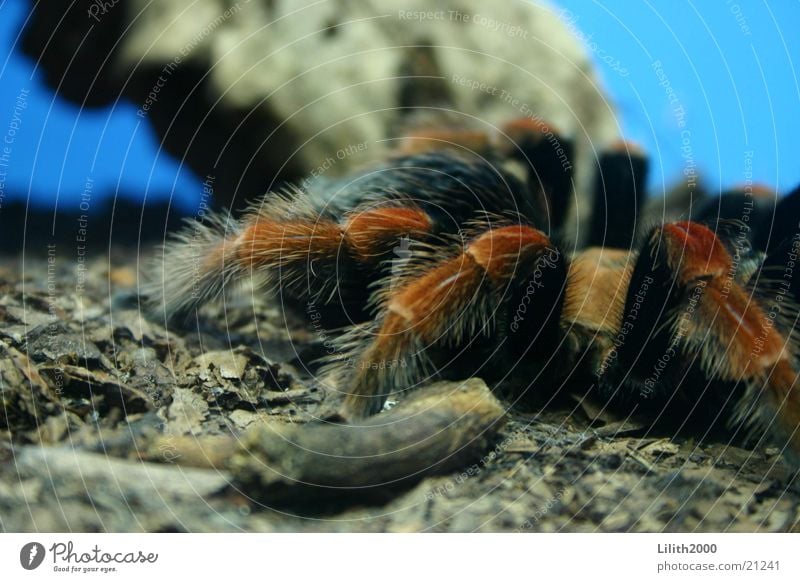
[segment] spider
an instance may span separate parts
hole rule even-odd
[[[646,227],[641,219],[648,161],[640,150],[621,141],[598,156],[590,232],[569,238],[563,230],[573,193],[572,143],[544,123],[517,119],[490,133],[463,128],[421,129],[403,136],[392,154],[373,166],[343,178],[311,180],[299,188],[268,195],[241,217],[213,216],[173,236],[159,258],[158,308],[169,318],[190,313],[235,281],[258,273],[288,308],[312,310],[327,327],[342,329],[321,372],[328,385],[344,393],[339,415],[350,422],[382,411],[390,394],[416,387],[434,377],[465,379],[473,374],[513,388],[514,403],[533,395],[551,395],[568,385],[590,386],[611,403],[632,404],[680,427],[690,419],[768,438],[779,446],[796,469],[800,464],[800,389],[797,385],[799,346],[794,330],[800,287],[794,273],[800,242],[798,225],[800,189],[780,199],[753,188],[702,199],[678,217]]]

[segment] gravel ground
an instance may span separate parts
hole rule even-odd
[[[0,531],[452,531],[800,531],[800,489],[775,449],[761,446],[751,450],[685,435],[678,437],[651,431],[645,421],[616,417],[587,400],[576,397],[542,413],[512,411],[460,466],[439,466],[369,496],[358,491],[318,501],[311,489],[298,490],[290,502],[271,498],[241,467],[268,459],[270,452],[236,453],[234,465],[226,457],[236,436],[265,427],[299,429],[330,408],[335,398],[313,383],[313,370],[304,364],[323,352],[325,336],[265,297],[245,295],[222,307],[208,309],[200,321],[184,330],[170,329],[142,317],[137,307],[136,253],[116,250],[110,256],[62,256],[57,248],[50,255],[4,258],[0,264],[0,388],[3,408],[0,423]],[[485,391],[479,379],[469,385]]]

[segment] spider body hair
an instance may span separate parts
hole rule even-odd
[[[797,385],[799,345],[794,326],[798,310],[798,278],[780,281],[800,248],[797,225],[782,215],[766,221],[767,200],[752,221],[742,219],[745,198],[709,200],[699,215],[642,229],[638,209],[642,206],[648,162],[638,148],[619,143],[599,157],[589,248],[575,249],[560,237],[566,203],[573,194],[570,165],[562,162],[570,144],[543,125],[517,121],[486,137],[458,130],[419,131],[402,141],[398,155],[346,178],[313,180],[289,194],[267,196],[231,227],[219,218],[201,229],[198,245],[186,231],[166,243],[161,274],[171,273],[153,302],[168,318],[195,309],[232,281],[259,273],[273,289],[293,302],[325,306],[355,324],[341,334],[321,371],[329,388],[344,394],[340,415],[351,422],[380,412],[390,394],[417,387],[434,377],[463,378],[476,374],[503,384],[512,374],[525,380],[512,399],[590,383],[612,403],[630,402],[681,427],[696,417],[710,430],[719,425],[770,437],[796,466],[800,447],[800,389]],[[179,263],[194,249],[203,254],[199,274]],[[800,202],[799,189],[776,204],[791,213]],[[187,298],[187,289],[199,278],[203,292]],[[333,317],[327,323],[333,328],[341,321]]]

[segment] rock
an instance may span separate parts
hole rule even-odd
[[[272,189],[277,180],[301,181],[311,173],[335,176],[375,158],[409,125],[471,120],[485,130],[512,118],[538,116],[578,140],[576,190],[581,199],[572,209],[573,227],[588,217],[590,183],[595,151],[617,138],[617,121],[595,75],[587,50],[573,33],[569,15],[532,2],[482,2],[478,0],[448,0],[433,7],[424,0],[364,0],[357,2],[294,0],[231,3],[226,0],[174,0],[170,2],[132,1],[113,6],[99,24],[87,16],[87,1],[66,9],[39,2],[25,31],[25,49],[67,97],[81,104],[111,104],[123,92],[134,101],[141,117],[151,122],[165,147],[203,176],[213,197],[224,207],[240,208],[247,199]],[[437,108],[452,109],[456,115],[429,114]]]
[[[227,379],[241,379],[244,374],[248,359],[245,355],[230,350],[224,351],[207,352],[195,358],[195,362],[198,367],[202,369],[209,370],[216,369],[221,377]]]
[[[229,479],[225,472],[188,468],[178,471],[171,465],[124,461],[67,447],[50,448],[29,446],[18,449],[14,465],[2,467],[4,473],[11,472],[17,476],[17,485],[6,491],[0,490],[0,510],[8,517],[8,508],[14,504],[35,504],[26,524],[20,521],[5,522],[3,527],[22,532],[40,527],[61,530],[89,530],[101,528],[107,531],[155,530],[167,524],[180,524],[184,506],[188,503],[204,506],[209,503],[209,497],[226,485]],[[220,528],[219,519],[207,515],[208,524],[196,523],[194,527],[200,530]],[[95,508],[88,513],[81,510],[88,504]],[[44,467],[47,479],[40,479]]]
[[[153,405],[150,397],[144,392],[123,383],[107,373],[98,370],[92,371],[76,366],[45,365],[40,367],[40,371],[53,383],[60,386],[66,401],[70,398],[77,399],[94,412],[104,413],[113,408],[117,409],[126,415],[144,412],[152,409]],[[84,414],[89,411],[85,408],[81,410]]]
[[[233,339],[252,335],[252,306],[244,302],[228,306],[230,318],[211,319],[204,329],[165,329],[155,321],[138,322],[136,310],[114,308],[108,303],[105,260],[89,261],[86,290],[80,302],[63,302],[55,331],[69,340],[41,345],[42,349],[74,343],[81,308],[92,307],[99,316],[80,322],[88,340],[103,357],[78,358],[74,345],[63,351],[79,364],[57,363],[42,351],[39,359],[28,356],[23,343],[41,340],[50,323],[26,331],[21,346],[0,337],[0,516],[7,531],[645,531],[798,531],[799,492],[775,447],[747,449],[697,435],[691,441],[601,410],[604,403],[578,410],[572,401],[527,413],[497,401],[480,379],[467,383],[467,389],[507,424],[483,430],[474,406],[459,398],[459,382],[428,386],[396,395],[397,404],[361,427],[325,424],[323,412],[337,399],[300,366],[294,369],[272,353],[245,346],[223,349]],[[315,336],[300,333],[293,322],[264,299],[259,321],[284,330],[299,350]],[[357,494],[324,502],[323,485],[362,485],[381,476],[389,483],[399,476],[400,487],[374,486],[370,498]],[[16,269],[6,269],[7,279],[0,282],[0,309],[21,305],[22,282]],[[34,318],[47,317],[50,303],[25,281],[27,313]],[[27,276],[46,281],[46,261],[26,260]],[[425,459],[443,459],[442,443],[449,443],[466,455],[438,464]],[[55,293],[67,296],[71,282],[58,278]],[[121,263],[135,264],[138,250],[133,248]],[[387,453],[376,458],[362,453],[378,449]],[[407,440],[409,433],[432,437]],[[219,346],[208,352],[208,337]]]
[[[62,325],[50,326],[41,330],[29,345],[28,352],[38,363],[47,361],[70,365],[81,365],[98,364],[108,369],[111,366],[95,344],[80,335],[71,333]]]
[[[23,353],[0,341],[0,403],[4,412],[0,416],[0,427],[12,429],[14,431],[28,431],[36,428],[39,422],[54,414],[59,414],[62,410],[57,385],[53,388],[46,382],[33,362]]]
[[[201,423],[208,417],[209,406],[203,397],[191,390],[178,388],[174,393],[167,415],[168,423],[166,433],[180,435],[192,433],[197,434],[202,433]]]

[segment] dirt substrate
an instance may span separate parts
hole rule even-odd
[[[245,293],[222,308],[211,308],[189,329],[169,329],[140,315],[137,298],[136,254],[123,252],[79,261],[53,252],[50,257],[5,258],[0,265],[0,531],[796,531],[800,531],[800,490],[776,449],[759,445],[749,449],[650,432],[643,421],[617,418],[586,401],[538,414],[510,411],[504,424],[492,421],[479,429],[483,438],[469,441],[470,454],[423,470],[390,486],[338,491],[332,496],[289,478],[297,468],[290,458],[280,458],[282,495],[268,485],[272,450],[252,451],[253,433],[293,434],[330,409],[336,398],[313,381],[313,372],[303,364],[324,353],[326,336],[300,316],[284,313],[274,301]],[[493,398],[479,379],[450,388],[472,390]]]

